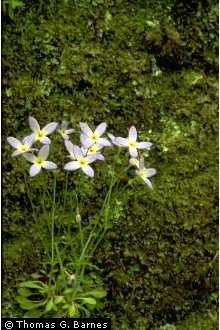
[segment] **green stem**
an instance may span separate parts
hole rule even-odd
[[[82,264],[83,265],[81,270],[80,272],[79,285],[82,281],[82,277],[83,278],[86,265],[85,266],[85,261],[84,261],[87,248],[88,247],[93,235],[93,233],[91,232],[83,249],[80,256],[79,261],[79,266],[80,268]]]
[[[64,210],[66,206],[67,191],[68,185],[68,172],[66,172],[65,183],[64,198]]]
[[[28,198],[30,202],[32,210],[34,220],[35,220],[36,223],[37,221],[37,215],[36,217],[35,209],[31,195],[31,192],[29,188],[30,186],[27,182],[26,174],[25,172],[24,177],[25,185]]]
[[[63,265],[61,257],[59,252],[58,245],[59,244],[55,243],[55,247],[56,253],[60,266],[61,272],[63,269]]]
[[[79,229],[80,237],[81,250],[83,249],[84,243],[84,237],[82,228],[81,223],[81,219],[80,215],[79,208],[78,196],[76,192],[75,191],[76,201],[76,221],[78,225]]]
[[[53,193],[53,198],[52,211],[51,228],[51,272],[50,283],[51,285],[51,281],[54,265],[54,228],[55,212],[55,207],[56,191],[56,175],[54,175]]]

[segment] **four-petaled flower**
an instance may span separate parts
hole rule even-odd
[[[8,137],[7,140],[10,145],[16,149],[12,154],[13,157],[19,155],[23,154],[30,151],[37,150],[35,149],[31,149],[31,147],[34,141],[34,137],[30,135],[28,136],[27,136],[21,141],[13,137]]]
[[[123,147],[127,147],[129,148],[129,152],[132,157],[137,157],[138,153],[137,149],[151,149],[149,148],[153,145],[152,144],[151,142],[137,142],[137,131],[134,125],[129,129],[129,133],[128,138],[117,137],[116,139],[115,139],[118,144]]]
[[[32,117],[29,117],[29,124],[31,129],[34,133],[31,135],[34,136],[34,141],[39,141],[43,144],[50,144],[51,142],[51,140],[46,136],[52,133],[56,128],[57,127],[57,123],[55,122],[51,122],[41,129],[36,119]]]
[[[54,163],[50,161],[47,161],[47,160],[49,153],[49,147],[48,145],[44,145],[39,151],[37,156],[34,156],[36,155],[25,153],[23,156],[30,162],[34,164],[30,167],[29,173],[32,177],[36,175],[40,172],[42,168],[47,169],[56,169],[57,167],[58,166]]]
[[[136,174],[140,177],[143,182],[148,185],[151,189],[153,188],[152,185],[151,181],[147,178],[149,178],[156,174],[156,169],[152,168],[146,168],[144,165],[144,159],[142,158],[140,158],[138,169],[136,170]]]
[[[111,143],[105,138],[100,137],[104,134],[104,133],[107,127],[107,124],[103,122],[104,123],[99,124],[95,130],[94,132],[91,130],[87,124],[88,123],[80,123],[80,127],[83,133],[80,135],[80,139],[83,146],[83,147],[88,148],[94,145],[95,144],[103,146],[111,146]]]
[[[84,150],[83,150],[77,146],[73,145],[73,152],[76,158],[76,160],[74,161],[68,162],[64,167],[65,170],[73,171],[78,169],[81,168],[84,173],[89,176],[92,177],[94,176],[94,171],[90,165],[89,164],[93,162],[97,159],[96,156],[96,154],[86,155],[86,151]]]
[[[63,122],[62,120],[61,127],[58,131],[62,136],[64,139],[65,140],[69,140],[69,134],[73,133],[75,130],[72,128],[68,128],[68,122],[64,120]]]

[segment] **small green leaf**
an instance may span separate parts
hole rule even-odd
[[[64,296],[55,296],[54,300],[54,304],[58,304],[64,302],[65,301]]]
[[[20,296],[19,296],[15,298],[17,299],[16,300],[20,305],[20,307],[26,310],[29,310],[39,308],[37,307],[41,306],[45,304],[45,301],[37,302],[33,302],[24,297]]]
[[[18,291],[19,295],[26,297],[30,296],[32,294],[30,290],[26,288],[21,287],[23,288],[19,288]]]
[[[76,317],[78,314],[78,310],[76,305],[75,304],[71,304],[73,305],[69,306],[69,316],[72,317]]]
[[[94,298],[88,297],[83,297],[78,299],[82,300],[85,304],[94,305],[96,304],[96,300]]]
[[[25,281],[27,282],[23,282],[18,286],[22,287],[35,289],[44,290],[48,288],[47,285],[46,285],[40,281]]]
[[[87,295],[91,296],[90,295],[96,298],[102,298],[106,296],[106,291],[104,289],[100,288],[101,289],[97,289],[89,291],[84,295],[88,296]]]
[[[51,311],[54,307],[54,305],[53,298],[51,298],[47,303],[45,309],[46,313],[47,312]]]
[[[24,316],[24,317],[31,318],[40,318],[42,314],[42,312],[38,309],[33,309],[35,310],[30,310],[25,313]]]

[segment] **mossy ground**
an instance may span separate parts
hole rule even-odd
[[[3,21],[3,127],[3,258],[4,268],[3,315],[11,317],[23,315],[14,299],[18,280],[39,269],[43,258],[42,242],[38,238],[43,236],[42,227],[33,223],[31,208],[27,199],[23,177],[24,170],[17,159],[11,160],[11,148],[6,142],[6,136],[25,135],[28,115],[36,117],[42,124],[54,120],[59,121],[66,118],[74,127],[81,121],[97,124],[104,120],[116,135],[126,135],[128,127],[134,124],[138,129],[141,139],[150,139],[154,144],[152,151],[146,156],[148,165],[158,169],[153,181],[154,188],[152,192],[142,186],[132,193],[121,193],[119,186],[117,204],[112,206],[112,221],[114,228],[107,236],[96,256],[95,263],[101,268],[108,294],[104,315],[112,318],[113,329],[151,329],[169,323],[186,329],[217,329],[217,319],[215,310],[218,281],[217,261],[218,195],[217,157],[218,153],[217,80],[217,20],[218,10],[216,1],[193,1],[189,4],[179,1],[151,1],[93,0],[55,2],[51,1],[26,2],[24,8],[16,11],[12,20],[5,14]],[[93,183],[89,187],[87,181],[80,188],[83,217],[88,218],[95,212],[103,197],[107,184],[98,169]],[[33,190],[37,197],[40,189],[32,179]],[[198,328],[198,317],[208,315]],[[64,156],[53,151],[59,160],[64,162]],[[60,187],[64,181],[64,175],[60,174]],[[124,182],[130,178],[125,175]]]

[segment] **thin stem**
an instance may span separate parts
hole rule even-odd
[[[66,206],[67,193],[68,183],[68,172],[66,172],[65,183],[64,198],[64,210]]]
[[[82,279],[84,274],[85,268],[84,260],[87,248],[88,247],[93,235],[93,233],[91,232],[83,249],[80,256],[79,261],[79,263],[80,267],[83,263],[83,266],[80,273],[79,283],[81,283]]]
[[[31,195],[31,193],[29,187],[30,186],[27,182],[26,174],[25,172],[24,177],[25,185],[28,198],[30,202],[32,210],[34,220],[35,220],[36,223],[37,221],[37,217],[35,211],[35,209]]]
[[[81,249],[83,249],[84,243],[83,230],[82,231],[81,221],[78,221],[80,235]]]
[[[86,267],[86,264],[81,262],[83,260],[86,253],[89,248],[89,244],[94,236],[97,237],[97,235],[94,235],[95,233],[96,228],[98,224],[98,222],[97,220],[93,228],[85,245],[80,257],[79,261],[83,264],[80,274],[80,278],[79,282],[81,282],[82,278],[83,278]],[[109,209],[109,205],[111,194],[111,193],[113,186],[117,180],[114,180],[114,176],[112,174],[112,177],[109,189],[107,193],[101,210],[100,215],[102,215],[103,208],[104,210],[105,208],[106,203],[107,205],[107,210],[110,210]],[[98,242],[93,241],[90,245],[92,245],[93,246],[95,242],[95,246],[92,250],[92,251],[96,251],[95,250],[102,239],[104,235],[107,230],[107,220],[109,212],[107,211],[107,214],[105,211],[104,227],[104,231],[101,235],[101,236],[98,240]],[[93,254],[94,253],[89,253],[89,260]]]
[[[60,265],[60,269],[62,270],[63,269],[63,265],[61,257],[59,252],[58,245],[59,244],[55,243],[55,248],[57,257]]]
[[[84,237],[82,228],[81,223],[81,219],[79,209],[78,197],[77,193],[75,193],[76,195],[76,221],[78,225],[79,229],[80,237],[81,246],[81,250],[83,250],[84,242]]]
[[[54,227],[55,213],[55,209],[56,191],[56,175],[54,175],[53,193],[52,213],[51,224],[51,272],[50,283],[51,285],[51,280],[53,271],[54,263]]]

